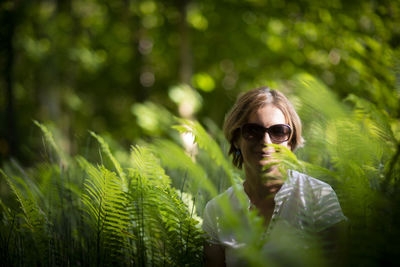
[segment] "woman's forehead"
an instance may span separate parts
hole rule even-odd
[[[249,115],[247,122],[252,123],[257,123],[262,125],[267,126],[275,124],[283,124],[287,123],[287,121],[286,117],[282,111],[276,106],[272,104],[266,104],[252,111]]]

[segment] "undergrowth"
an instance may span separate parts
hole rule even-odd
[[[181,134],[192,134],[199,153],[191,154],[177,141],[159,139],[133,146],[128,152],[110,147],[103,137],[91,132],[90,136],[96,140],[100,159],[87,158],[87,153],[72,155],[65,154],[44,124],[34,122],[43,132],[45,160],[32,167],[25,169],[15,161],[11,161],[1,169],[0,218],[0,256],[2,264],[8,266],[201,266],[203,262],[202,247],[205,240],[201,228],[201,215],[206,202],[231,185],[239,185],[242,181],[242,174],[235,170],[217,143],[198,122],[176,118],[174,129]],[[347,230],[340,237],[342,263],[347,266],[360,265],[365,266],[394,265],[400,245],[400,182],[400,163],[399,121],[369,102],[354,95],[349,96],[345,103],[341,102],[321,83],[309,76],[303,75],[294,80],[296,91],[292,99],[304,123],[306,147],[295,153],[277,147],[282,164],[286,168],[298,170],[331,184],[336,192],[348,221]],[[228,205],[222,204],[226,213],[225,224],[234,231],[238,231],[248,245],[241,253],[253,266],[280,265],[279,261],[269,258],[263,250],[264,245],[262,237],[265,227],[255,211],[249,211],[247,215],[252,227],[246,228],[238,222],[238,218]],[[316,252],[311,260],[290,251],[293,241],[282,243],[285,256],[306,266],[318,262],[323,262],[323,254]],[[247,201],[242,194],[241,201]]]

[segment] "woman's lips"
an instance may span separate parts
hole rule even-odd
[[[259,152],[261,153],[257,153],[263,158],[271,158],[272,157],[272,153]]]

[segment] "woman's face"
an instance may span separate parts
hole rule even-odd
[[[266,131],[264,135],[260,140],[247,140],[241,136],[240,137],[237,144],[241,151],[243,159],[243,164],[246,172],[250,172],[254,174],[258,174],[262,172],[265,165],[274,161],[271,158],[274,148],[265,146],[269,144],[273,144],[269,135]],[[254,123],[267,128],[273,125],[280,124],[287,124],[285,117],[281,110],[272,104],[268,104],[253,112],[250,116],[247,123]],[[278,144],[290,148],[287,141]],[[276,165],[264,171],[268,172],[272,171],[276,169]]]

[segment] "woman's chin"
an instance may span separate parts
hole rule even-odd
[[[278,166],[278,162],[276,160],[270,159],[263,159],[259,161],[260,166],[261,166],[263,171],[267,171],[276,169]]]

